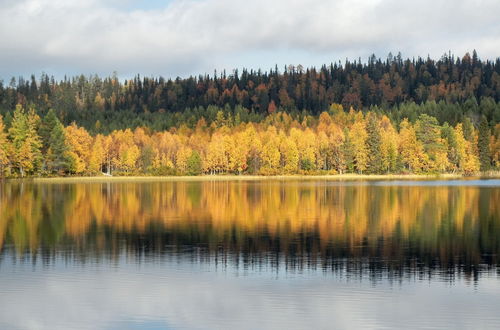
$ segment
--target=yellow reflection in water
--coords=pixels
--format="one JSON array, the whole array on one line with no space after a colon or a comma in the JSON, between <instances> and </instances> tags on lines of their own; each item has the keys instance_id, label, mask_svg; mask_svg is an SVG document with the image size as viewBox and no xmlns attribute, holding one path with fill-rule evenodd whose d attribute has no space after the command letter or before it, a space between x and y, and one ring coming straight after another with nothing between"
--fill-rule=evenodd
<instances>
[{"instance_id":1,"label":"yellow reflection in water","mask_svg":"<svg viewBox=\"0 0 500 330\"><path fill-rule=\"evenodd\" d=\"M258 243L263 236L273 239L279 238L284 250L305 235L314 235L314 243L319 251L332 244L346 248L352 254L360 253L359 246L376 246L380 240L392 240L397 243L383 245L380 253L395 254L387 250L409 246L441 258L461 254L478 262L484 253L496 254L500 249L500 189L470 186L404 186L349 184L307 181L215 182L109 183L55 184L3 183L0 190L0 247L10 242L19 251L34 251L41 246L55 246L63 240L84 243L86 235L92 230L106 228L119 233L145 233L154 225L160 230L190 237L209 237L211 242L219 243L233 241L243 244L250 238Z\"/></svg>"}]
</instances>

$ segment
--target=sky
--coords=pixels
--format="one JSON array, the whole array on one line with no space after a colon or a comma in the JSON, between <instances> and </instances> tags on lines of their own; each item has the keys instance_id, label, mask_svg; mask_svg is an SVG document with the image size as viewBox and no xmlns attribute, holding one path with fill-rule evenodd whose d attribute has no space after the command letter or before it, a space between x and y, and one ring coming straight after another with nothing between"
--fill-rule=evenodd
<instances>
[{"instance_id":1,"label":"sky","mask_svg":"<svg viewBox=\"0 0 500 330\"><path fill-rule=\"evenodd\" d=\"M449 52L461 56L476 49L481 59L495 59L500 56L500 0L421 0L417 1L379 0L149 0L0 0L0 80L9 81L11 77L37 75L43 72L58 78L80 74L110 75L115 71L121 79L139 75L171 78L232 70L244 68L268 70L276 65L280 68L290 64L308 67L361 58L364 62L372 53L385 59L390 51L394 54L401 52L404 58L431 56L436 59Z\"/></svg>"}]
</instances>

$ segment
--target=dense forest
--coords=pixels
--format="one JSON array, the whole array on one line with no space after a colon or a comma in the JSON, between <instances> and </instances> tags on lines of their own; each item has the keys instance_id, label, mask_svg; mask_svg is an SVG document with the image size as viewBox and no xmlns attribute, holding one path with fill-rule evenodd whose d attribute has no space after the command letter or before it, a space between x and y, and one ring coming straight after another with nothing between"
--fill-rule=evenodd
<instances>
[{"instance_id":1,"label":"dense forest","mask_svg":"<svg viewBox=\"0 0 500 330\"><path fill-rule=\"evenodd\" d=\"M437 61L428 58L406 59L391 55L384 61L373 56L365 63L358 61L332 64L319 69L288 66L281 72L276 68L267 72L245 70L183 79L137 78L121 82L116 76L105 78L82 76L58 81L48 76L12 79L9 85L0 84L0 170L2 176L64 175L119 174L146 174L157 175L217 173L250 174L337 173L439 173L449 172L469 174L500 168L500 59L482 62L474 52L459 58L447 54Z\"/></svg>"},{"instance_id":2,"label":"dense forest","mask_svg":"<svg viewBox=\"0 0 500 330\"><path fill-rule=\"evenodd\" d=\"M407 59L390 55L385 61L372 56L364 63L360 60L322 66L320 69L289 66L280 71L277 67L267 72L255 71L235 71L228 75L224 72L183 79L145 78L136 77L132 79L121 81L115 76L102 79L96 76L65 78L60 82L44 74L38 80L33 75L31 79L13 78L9 84L0 82L0 112L8 122L17 103L27 108L33 107L41 117L53 108L64 125L74 123L84 127L92 133L108 133L116 129L147 127L157 131L164 130L184 124L193 129L202 116L209 124L214 121L219 110L237 117L243 122L263 120L267 114L284 110L295 118L305 114L317 116L332 104L342 104L345 109L370 110L383 113L398 124L402 119L407 118L413 123L421 113L436 117L440 124L448 123L454 126L468 116L477 125L483 114L492 126L500 121L500 59L493 61L481 61L474 51L472 55L467 54L461 58L449 54L436 61L429 58Z\"/></svg>"},{"instance_id":3,"label":"dense forest","mask_svg":"<svg viewBox=\"0 0 500 330\"><path fill-rule=\"evenodd\" d=\"M484 115L477 130L468 118L452 127L447 123L440 125L435 117L423 114L413 123L405 119L396 127L387 116L370 111L365 113L351 109L348 113L338 104L333 104L327 112L322 112L319 117L307 116L300 123L285 112L271 113L260 123L241 123L219 111L214 122L209 125L202 117L193 129L185 125L165 131L155 131L141 127L135 129L115 130L108 135L98 134L93 136L85 129L74 124L64 127L52 110L42 119L32 110L26 111L21 105L17 106L7 130L0 117L0 173L10 177L42 175L97 175L101 174L132 175L138 174L155 175L246 174L322 174L365 173L369 174L392 173L443 173L450 172L468 175L500 168L500 124L495 125L493 133Z\"/></svg>"}]
</instances>

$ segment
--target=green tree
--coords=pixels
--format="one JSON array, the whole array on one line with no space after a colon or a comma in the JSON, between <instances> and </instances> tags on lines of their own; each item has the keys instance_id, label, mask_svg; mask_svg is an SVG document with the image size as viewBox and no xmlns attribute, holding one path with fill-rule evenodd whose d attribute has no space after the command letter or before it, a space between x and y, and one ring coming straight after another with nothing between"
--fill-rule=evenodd
<instances>
[{"instance_id":1,"label":"green tree","mask_svg":"<svg viewBox=\"0 0 500 330\"><path fill-rule=\"evenodd\" d=\"M454 128L452 127L446 122L443 126L441 132L442 137L447 145L447 157L450 164L450 170L454 172L459 169L459 162L458 147L456 134Z\"/></svg>"},{"instance_id":2,"label":"green tree","mask_svg":"<svg viewBox=\"0 0 500 330\"><path fill-rule=\"evenodd\" d=\"M198 151L194 150L193 150L190 156L187 160L187 169L186 173L189 175L193 176L200 175L202 172L202 160L200 155Z\"/></svg>"},{"instance_id":3,"label":"green tree","mask_svg":"<svg viewBox=\"0 0 500 330\"><path fill-rule=\"evenodd\" d=\"M381 143L382 145L381 137L379 121L374 113L369 113L367 120L366 128L367 134L367 138L366 142L368 154L367 171L373 174L382 172L382 156Z\"/></svg>"},{"instance_id":4,"label":"green tree","mask_svg":"<svg viewBox=\"0 0 500 330\"><path fill-rule=\"evenodd\" d=\"M424 151L429 158L429 169L436 169L438 162L439 157L442 153L444 156L444 146L441 140L441 129L438 122L436 118L423 113L416 122L415 127L416 135L418 139L423 145Z\"/></svg>"},{"instance_id":5,"label":"green tree","mask_svg":"<svg viewBox=\"0 0 500 330\"><path fill-rule=\"evenodd\" d=\"M472 123L472 122L469 117L466 117L463 121L463 132L464 138L468 141L473 141L474 139L474 126Z\"/></svg>"},{"instance_id":6,"label":"green tree","mask_svg":"<svg viewBox=\"0 0 500 330\"><path fill-rule=\"evenodd\" d=\"M32 109L27 115L21 105L17 105L14 114L9 132L9 137L12 143L13 151L13 155L12 155L14 166L18 169L21 176L23 177L28 174L34 174L39 169L41 161L41 140L37 133L37 127L39 119Z\"/></svg>"},{"instance_id":7,"label":"green tree","mask_svg":"<svg viewBox=\"0 0 500 330\"><path fill-rule=\"evenodd\" d=\"M481 171L486 171L490 170L491 166L490 142L491 131L487 120L485 116L482 117L479 128L478 145L480 168Z\"/></svg>"},{"instance_id":8,"label":"green tree","mask_svg":"<svg viewBox=\"0 0 500 330\"><path fill-rule=\"evenodd\" d=\"M42 146L41 150L43 154L48 150L52 132L53 130L60 122L54 110L51 108L41 121L38 131L40 137L42 142Z\"/></svg>"},{"instance_id":9,"label":"green tree","mask_svg":"<svg viewBox=\"0 0 500 330\"><path fill-rule=\"evenodd\" d=\"M349 173L353 173L354 171L354 146L351 140L351 135L348 129L344 127L344 134L345 138L341 148L343 156L344 156L345 164L346 171Z\"/></svg>"},{"instance_id":10,"label":"green tree","mask_svg":"<svg viewBox=\"0 0 500 330\"><path fill-rule=\"evenodd\" d=\"M71 161L68 153L70 149L66 143L65 133L63 125L59 121L53 128L51 132L46 157L48 170L52 172L65 172L71 169Z\"/></svg>"}]
</instances>

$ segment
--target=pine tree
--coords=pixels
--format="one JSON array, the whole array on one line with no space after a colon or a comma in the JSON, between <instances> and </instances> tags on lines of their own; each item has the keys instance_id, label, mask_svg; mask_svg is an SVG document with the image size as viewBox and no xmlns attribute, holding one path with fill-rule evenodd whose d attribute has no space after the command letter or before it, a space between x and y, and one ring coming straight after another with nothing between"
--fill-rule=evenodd
<instances>
[{"instance_id":1,"label":"pine tree","mask_svg":"<svg viewBox=\"0 0 500 330\"><path fill-rule=\"evenodd\" d=\"M70 159L68 154L69 148L66 143L65 134L64 128L62 124L58 122L53 128L50 135L48 146L46 160L47 158L47 167L49 171L54 172L58 172L62 171L65 172L70 170Z\"/></svg>"},{"instance_id":2,"label":"pine tree","mask_svg":"<svg viewBox=\"0 0 500 330\"><path fill-rule=\"evenodd\" d=\"M28 130L28 138L31 150L33 156L32 160L33 172L34 173L40 170L42 165L43 156L41 150L42 146L42 142L40 137L38 134L38 129L40 125L40 117L36 113L34 108L31 108L28 112L27 116Z\"/></svg>"},{"instance_id":3,"label":"pine tree","mask_svg":"<svg viewBox=\"0 0 500 330\"><path fill-rule=\"evenodd\" d=\"M473 141L474 139L474 126L471 121L469 117L467 117L463 120L463 124L462 126L464 138L468 141Z\"/></svg>"},{"instance_id":4,"label":"pine tree","mask_svg":"<svg viewBox=\"0 0 500 330\"><path fill-rule=\"evenodd\" d=\"M439 124L436 118L425 114L421 114L415 125L415 129L418 140L422 143L425 152L429 159L429 163L428 166L430 170L435 170L443 166L443 156L445 153L444 146L441 139L441 132Z\"/></svg>"},{"instance_id":5,"label":"pine tree","mask_svg":"<svg viewBox=\"0 0 500 330\"><path fill-rule=\"evenodd\" d=\"M38 132L42 142L42 148L41 150L43 154L48 151L51 135L53 130L60 122L56 115L55 111L52 109L50 109L41 122Z\"/></svg>"},{"instance_id":6,"label":"pine tree","mask_svg":"<svg viewBox=\"0 0 500 330\"><path fill-rule=\"evenodd\" d=\"M344 135L345 137L344 142L342 145L342 152L344 157L346 170L349 174L354 172L354 147L352 143L349 130L346 127L344 130Z\"/></svg>"},{"instance_id":7,"label":"pine tree","mask_svg":"<svg viewBox=\"0 0 500 330\"><path fill-rule=\"evenodd\" d=\"M478 145L479 156L480 164L480 171L486 171L490 170L491 166L490 142L490 136L491 134L489 125L487 120L485 116L482 117L479 128Z\"/></svg>"},{"instance_id":8,"label":"pine tree","mask_svg":"<svg viewBox=\"0 0 500 330\"><path fill-rule=\"evenodd\" d=\"M371 113L370 114L367 119L366 132L367 130L367 138L366 142L368 154L368 159L367 168L368 172L374 174L382 172L382 156L381 143L382 145L381 136L379 122L375 114Z\"/></svg>"},{"instance_id":9,"label":"pine tree","mask_svg":"<svg viewBox=\"0 0 500 330\"><path fill-rule=\"evenodd\" d=\"M447 148L447 156L449 163L450 170L454 172L458 169L459 165L458 161L457 144L457 140L456 136L455 131L448 123L445 123L442 128L441 133L442 136L445 141Z\"/></svg>"}]
</instances>

